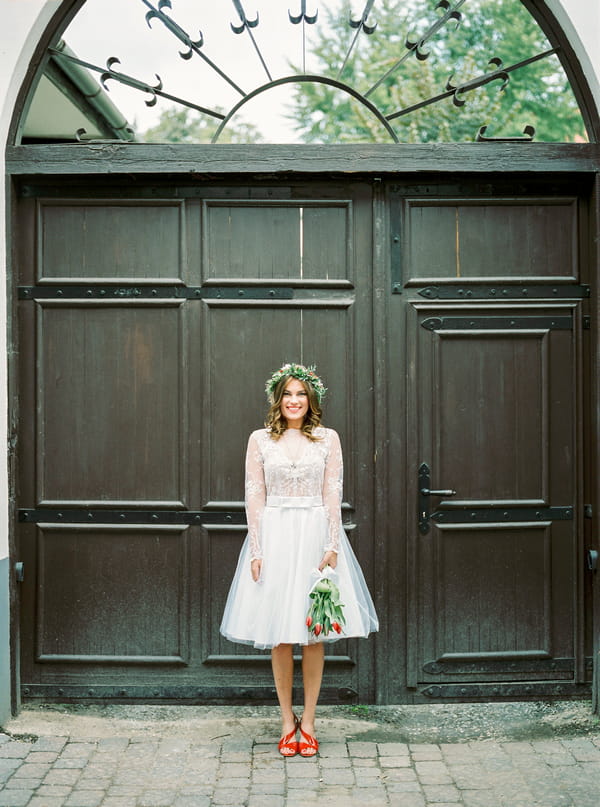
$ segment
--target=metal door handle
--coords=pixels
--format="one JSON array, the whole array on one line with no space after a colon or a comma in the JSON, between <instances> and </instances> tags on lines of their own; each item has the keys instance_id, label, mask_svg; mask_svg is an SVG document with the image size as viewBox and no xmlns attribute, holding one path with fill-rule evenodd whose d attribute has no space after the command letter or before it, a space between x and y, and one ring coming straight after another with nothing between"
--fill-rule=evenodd
<instances>
[{"instance_id":1,"label":"metal door handle","mask_svg":"<svg viewBox=\"0 0 600 807\"><path fill-rule=\"evenodd\" d=\"M449 497L456 495L456 491L452 489L432 489L428 486L431 484L431 474L429 466L424 462L419 466L418 473L418 521L420 533L424 535L429 532L431 515L428 497L433 496Z\"/></svg>"}]
</instances>

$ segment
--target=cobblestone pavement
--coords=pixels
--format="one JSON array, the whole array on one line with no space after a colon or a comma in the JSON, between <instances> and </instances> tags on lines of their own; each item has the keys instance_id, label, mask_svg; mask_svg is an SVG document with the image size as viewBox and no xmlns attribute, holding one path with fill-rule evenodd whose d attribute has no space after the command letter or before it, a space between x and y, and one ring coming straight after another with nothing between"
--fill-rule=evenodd
<instances>
[{"instance_id":1,"label":"cobblestone pavement","mask_svg":"<svg viewBox=\"0 0 600 807\"><path fill-rule=\"evenodd\" d=\"M325 729L318 758L308 760L298 757L286 761L276 753L276 735L265 733L264 722L255 725L260 734L252 733L252 722L224 721L222 736L213 736L218 724L208 723L209 732L203 732L201 719L194 727L184 722L178 737L176 722L153 722L141 727L113 721L95 736L81 736L80 730L60 735L61 721L57 720L51 732L35 737L16 733L11 723L0 735L0 807L207 807L218 804L239 807L303 807L318 803L330 807L358 805L413 807L594 807L600 806L600 728L593 727L582 736L554 736L543 739L479 739L461 742L400 742L391 740L389 727L381 733L385 740L352 738L352 732L333 738L330 725ZM276 732L276 718L265 723ZM373 737L378 732L371 727L364 737Z\"/></svg>"}]
</instances>

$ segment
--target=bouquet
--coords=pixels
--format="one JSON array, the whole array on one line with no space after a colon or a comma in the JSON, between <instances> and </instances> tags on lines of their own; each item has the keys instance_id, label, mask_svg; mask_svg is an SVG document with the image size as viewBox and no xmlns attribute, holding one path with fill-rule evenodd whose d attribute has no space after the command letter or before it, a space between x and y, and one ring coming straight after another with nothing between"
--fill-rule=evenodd
<instances>
[{"instance_id":1,"label":"bouquet","mask_svg":"<svg viewBox=\"0 0 600 807\"><path fill-rule=\"evenodd\" d=\"M306 627L317 638L321 633L326 637L332 630L340 634L345 621L343 613L343 605L340 601L340 595L338 587L331 578L335 573L330 567L326 567L323 573L317 572L319 578L311 589L309 595L311 602L306 619Z\"/></svg>"}]
</instances>

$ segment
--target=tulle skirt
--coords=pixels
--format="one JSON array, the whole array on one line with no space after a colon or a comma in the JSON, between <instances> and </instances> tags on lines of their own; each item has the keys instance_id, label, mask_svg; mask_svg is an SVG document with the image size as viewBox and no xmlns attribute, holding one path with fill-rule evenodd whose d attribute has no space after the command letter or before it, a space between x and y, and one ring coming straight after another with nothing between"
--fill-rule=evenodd
<instances>
[{"instance_id":1,"label":"tulle skirt","mask_svg":"<svg viewBox=\"0 0 600 807\"><path fill-rule=\"evenodd\" d=\"M263 559L260 581L254 582L251 575L249 538L243 544L225 608L220 630L225 637L234 642L252 645L259 649L271 648L283 643L304 645L319 641L327 642L349 637L367 637L370 632L378 630L378 620L363 574L346 535L340 525L340 541L335 581L339 589L345 620L343 632L339 635L332 631L329 635L316 638L308 630L305 622L310 604L309 593L316 580L315 571L322 558L328 535L328 526L324 507L310 499L286 498L278 497L276 506L269 503L263 513L261 525L261 543Z\"/></svg>"}]
</instances>

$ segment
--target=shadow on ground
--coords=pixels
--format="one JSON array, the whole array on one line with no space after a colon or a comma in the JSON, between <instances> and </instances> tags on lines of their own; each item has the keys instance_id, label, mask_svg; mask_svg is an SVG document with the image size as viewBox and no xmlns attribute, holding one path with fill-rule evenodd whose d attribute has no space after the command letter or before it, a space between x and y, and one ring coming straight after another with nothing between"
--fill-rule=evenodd
<instances>
[{"instance_id":1,"label":"shadow on ground","mask_svg":"<svg viewBox=\"0 0 600 807\"><path fill-rule=\"evenodd\" d=\"M376 706L364 705L320 707L318 728L320 739L330 741L343 739L381 742L456 743L487 739L505 742L547 739L559 737L600 736L600 719L592 713L590 701L567 701L469 704L427 704L404 706ZM26 704L20 714L5 725L3 730L14 737L26 739L50 735L89 738L124 736L186 737L213 740L226 737L248 736L277 739L279 732L278 709L272 706L200 706L162 705Z\"/></svg>"}]
</instances>

